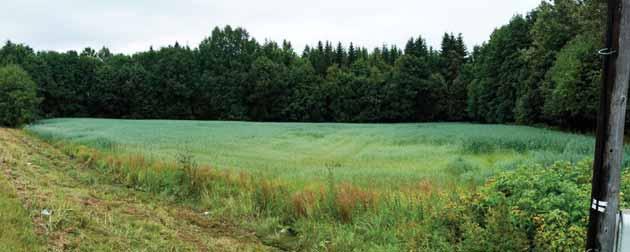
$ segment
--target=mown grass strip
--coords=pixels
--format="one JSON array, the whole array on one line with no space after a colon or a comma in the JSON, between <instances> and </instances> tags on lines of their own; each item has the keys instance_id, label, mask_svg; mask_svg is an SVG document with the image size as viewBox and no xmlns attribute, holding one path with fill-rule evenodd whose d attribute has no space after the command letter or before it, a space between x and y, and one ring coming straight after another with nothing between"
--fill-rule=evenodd
<instances>
[{"instance_id":1,"label":"mown grass strip","mask_svg":"<svg viewBox=\"0 0 630 252\"><path fill-rule=\"evenodd\" d=\"M58 149L37 139L25 135L22 131L0 128L0 142L5 143L0 150L9 157L9 164L1 170L11 175L5 179L13 186L20 189L10 207L19 206L22 202L36 224L36 235L44 244L40 246L46 251L267 251L271 249L262 244L247 230L242 229L229 220L205 215L198 210L171 200L163 195L126 187L112 181L111 175L100 170L90 169L89 160L94 160L95 155L86 160L68 156ZM0 244L1 252L9 242L21 244L22 235L9 229L15 235L6 237L8 242ZM33 222L16 223L17 228L28 227ZM18 248L14 251L38 251L37 248L22 250ZM184 197L194 199L192 195L186 194ZM181 183L191 184L190 180Z\"/></svg>"},{"instance_id":2,"label":"mown grass strip","mask_svg":"<svg viewBox=\"0 0 630 252\"><path fill-rule=\"evenodd\" d=\"M9 183L4 174L0 172L0 251L13 252L28 252L43 251L43 241L38 237L34 231L32 220L28 212L22 205L16 194L15 190Z\"/></svg>"}]
</instances>

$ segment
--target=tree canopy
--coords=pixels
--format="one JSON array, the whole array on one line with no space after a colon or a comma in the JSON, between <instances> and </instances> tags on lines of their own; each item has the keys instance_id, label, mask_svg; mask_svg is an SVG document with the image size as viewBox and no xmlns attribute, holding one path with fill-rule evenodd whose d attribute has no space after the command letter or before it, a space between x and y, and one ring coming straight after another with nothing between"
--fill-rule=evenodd
<instances>
[{"instance_id":1,"label":"tree canopy","mask_svg":"<svg viewBox=\"0 0 630 252\"><path fill-rule=\"evenodd\" d=\"M128 55L112 53L108 48L60 52L49 51L37 52L25 45L8 42L0 49L0 65L18 64L31 75L42 101L39 110L43 117L64 117L153 118L178 119L331 122L388 122L473 121L491 123L547 124L590 130L594 125L598 95L600 60L594 52L600 46L605 8L599 0L555 0L545 1L525 16L517 15L493 32L487 42L473 48L467 48L462 34L445 33L440 48L431 48L420 35L409 39L404 48L385 45L369 50L354 43L318 41L297 54L290 42L256 41L244 28L216 27L196 48L177 44Z\"/></svg>"},{"instance_id":2,"label":"tree canopy","mask_svg":"<svg viewBox=\"0 0 630 252\"><path fill-rule=\"evenodd\" d=\"M35 119L39 100L37 97L37 86L25 70L16 65L9 65L0 68L0 125L12 127L22 125L30 122Z\"/></svg>"}]
</instances>

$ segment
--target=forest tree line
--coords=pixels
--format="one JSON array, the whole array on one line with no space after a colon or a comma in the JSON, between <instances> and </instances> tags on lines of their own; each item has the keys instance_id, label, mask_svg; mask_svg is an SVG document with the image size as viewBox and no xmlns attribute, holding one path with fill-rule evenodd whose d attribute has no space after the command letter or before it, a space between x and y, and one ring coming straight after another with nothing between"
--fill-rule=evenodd
<instances>
[{"instance_id":1,"label":"forest tree line","mask_svg":"<svg viewBox=\"0 0 630 252\"><path fill-rule=\"evenodd\" d=\"M411 38L403 48L384 46L370 50L356 45L321 41L297 54L290 42L257 41L242 28L218 27L195 48L178 44L128 55L111 53L106 47L99 50L87 48L80 52L35 51L26 45L7 42L0 50L0 65L19 65L28 72L38 88L37 92L41 100L38 113L43 117L105 117L109 118L283 121L318 122L392 122L471 121L494 123L546 124L583 129L594 128L598 105L601 59L596 53L602 44L606 6L600 0L555 0L551 2L544 1L527 15L516 15L508 23L496 29L486 43L468 50L461 34L444 33L440 48L431 48L421 36Z\"/></svg>"}]
</instances>

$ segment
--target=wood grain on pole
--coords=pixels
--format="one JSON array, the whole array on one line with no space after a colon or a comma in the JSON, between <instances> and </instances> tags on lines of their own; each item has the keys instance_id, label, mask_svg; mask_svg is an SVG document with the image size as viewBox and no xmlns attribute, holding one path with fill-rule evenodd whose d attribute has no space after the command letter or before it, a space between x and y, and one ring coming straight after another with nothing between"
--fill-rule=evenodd
<instances>
[{"instance_id":1,"label":"wood grain on pole","mask_svg":"<svg viewBox=\"0 0 630 252\"><path fill-rule=\"evenodd\" d=\"M609 132L608 142L606 140L606 148L607 152L604 155L605 166L609 167L609 178L607 182L608 210L599 218L603 218L598 239L602 245L601 251L614 251L614 238L617 233L617 217L619 210L620 173L623 156L623 142L625 122L627 97L630 69L630 56L628 52L630 47L630 11L622 11L619 30L619 39L618 56L615 65L616 71L616 75L610 101ZM622 0L622 10L630 10L630 0Z\"/></svg>"},{"instance_id":2,"label":"wood grain on pole","mask_svg":"<svg viewBox=\"0 0 630 252\"><path fill-rule=\"evenodd\" d=\"M608 171L604 164L604 158L606 142L608 138L608 130L610 102L610 98L615 77L615 67L616 54L606 54L603 61L602 84L600 95L599 108L597 119L597 125L595 155L593 166L591 198L588 205L591 206L591 200L604 199L607 189L604 181L607 181ZM618 48L618 29L620 16L619 7L619 0L608 0L607 26L605 43L605 47L609 49ZM601 222L600 213L595 209L590 209L586 248L588 252L599 251L601 246L598 237L600 232Z\"/></svg>"},{"instance_id":3,"label":"wood grain on pole","mask_svg":"<svg viewBox=\"0 0 630 252\"><path fill-rule=\"evenodd\" d=\"M623 156L623 144L628 86L630 82L630 0L621 0L620 5L618 0L611 0L608 4L617 4L617 8L609 8L609 11L614 11L612 21L609 25L609 36L607 46L616 51L616 56L609 56L604 77L604 86L602 92L603 104L601 113L606 113L599 118L605 120L598 123L598 140L593 178L593 199L607 202L607 207L603 213L591 209L589 232L587 247L590 251L610 252L614 251L615 240L618 229L617 222L617 216L619 212L619 195L621 167Z\"/></svg>"},{"instance_id":4,"label":"wood grain on pole","mask_svg":"<svg viewBox=\"0 0 630 252\"><path fill-rule=\"evenodd\" d=\"M591 217L597 218L596 237L596 246L588 248L596 251L607 252L615 251L614 245L617 232L617 216L619 212L619 193L621 174L621 165L623 157L623 145L628 87L630 83L630 0L621 0L620 9L614 9L619 18L613 22L613 35L612 48L617 51L616 57L611 58L614 62L606 76L608 83L605 87L606 96L605 102L608 110L599 112L608 112L606 117L605 138L601 150L601 166L598 171L598 167L594 167L594 173L599 172L599 193L593 195L597 199L608 203L605 212L601 213L591 210Z\"/></svg>"}]
</instances>

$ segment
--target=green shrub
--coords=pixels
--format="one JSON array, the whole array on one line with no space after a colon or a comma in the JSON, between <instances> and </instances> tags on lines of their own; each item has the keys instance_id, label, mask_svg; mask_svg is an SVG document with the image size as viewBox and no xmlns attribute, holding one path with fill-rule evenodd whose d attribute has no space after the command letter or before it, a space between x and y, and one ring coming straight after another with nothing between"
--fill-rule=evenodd
<instances>
[{"instance_id":1,"label":"green shrub","mask_svg":"<svg viewBox=\"0 0 630 252\"><path fill-rule=\"evenodd\" d=\"M559 210L553 210L542 217L536 217L536 234L534 242L536 248L540 251L568 251L572 250L577 251L584 251L579 249L585 242L586 227L582 225L569 225L569 217L565 211Z\"/></svg>"},{"instance_id":2,"label":"green shrub","mask_svg":"<svg viewBox=\"0 0 630 252\"><path fill-rule=\"evenodd\" d=\"M513 171L503 173L496 177L481 190L477 203L478 216L473 218L480 225L493 222L492 209L500 208L504 205L509 206L510 211L509 215L518 225L514 232L520 232L530 238L530 244L535 251L578 251L584 244L582 237L585 237L585 230L588 211L588 201L590 190L591 160L585 160L574 165L567 162L560 162L548 167L537 165L524 166Z\"/></svg>"},{"instance_id":3,"label":"green shrub","mask_svg":"<svg viewBox=\"0 0 630 252\"><path fill-rule=\"evenodd\" d=\"M20 67L15 65L10 65L5 67L0 68L0 125L5 126L14 127L26 124L34 120L36 116L36 110L40 101L37 97L37 87L27 72Z\"/></svg>"},{"instance_id":4,"label":"green shrub","mask_svg":"<svg viewBox=\"0 0 630 252\"><path fill-rule=\"evenodd\" d=\"M467 223L463 225L463 240L460 245L461 251L472 251L487 252L494 251L498 252L507 251L528 251L529 243L526 233L520 227L517 219L514 213L510 211L509 207L503 202L498 205L489 209L483 226L477 223ZM549 250L540 250L544 252Z\"/></svg>"}]
</instances>

